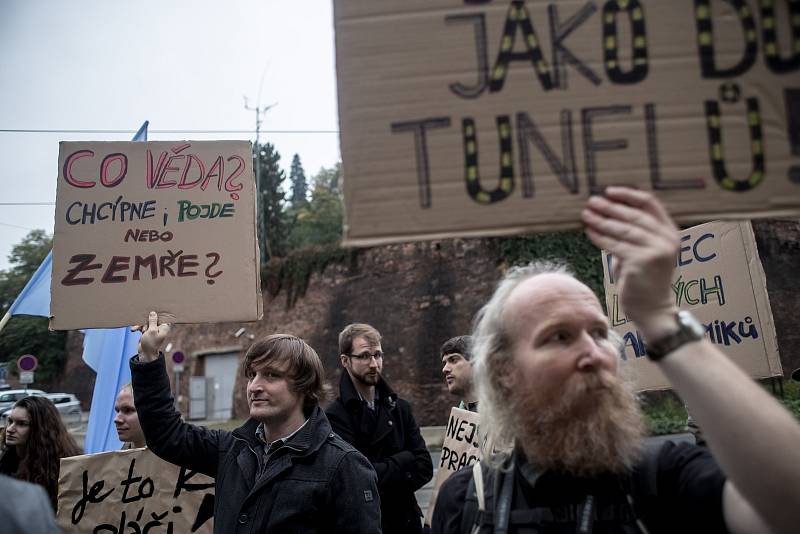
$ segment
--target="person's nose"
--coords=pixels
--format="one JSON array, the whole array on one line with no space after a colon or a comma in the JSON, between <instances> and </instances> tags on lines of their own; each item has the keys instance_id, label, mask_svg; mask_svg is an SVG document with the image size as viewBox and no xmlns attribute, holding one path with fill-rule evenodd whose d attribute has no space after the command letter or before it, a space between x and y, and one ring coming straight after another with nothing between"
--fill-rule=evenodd
<instances>
[{"instance_id":1,"label":"person's nose","mask_svg":"<svg viewBox=\"0 0 800 534\"><path fill-rule=\"evenodd\" d=\"M123 422L120 411L119 413L118 411L113 420L114 424L122 424L122 422Z\"/></svg>"},{"instance_id":2,"label":"person's nose","mask_svg":"<svg viewBox=\"0 0 800 534\"><path fill-rule=\"evenodd\" d=\"M250 380L247 389L250 394L257 393L263 391L263 382L260 377L257 376Z\"/></svg>"},{"instance_id":3,"label":"person's nose","mask_svg":"<svg viewBox=\"0 0 800 534\"><path fill-rule=\"evenodd\" d=\"M602 348L596 339L589 332L583 332L578 341L578 355L577 368L581 371L589 371L596 370L602 367L604 355Z\"/></svg>"}]
</instances>

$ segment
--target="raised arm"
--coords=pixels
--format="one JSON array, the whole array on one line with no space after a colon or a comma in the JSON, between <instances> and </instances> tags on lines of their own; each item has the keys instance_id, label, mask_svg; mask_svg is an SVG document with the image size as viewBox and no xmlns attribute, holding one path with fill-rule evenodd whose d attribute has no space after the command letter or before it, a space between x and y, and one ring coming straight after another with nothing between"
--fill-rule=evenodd
<instances>
[{"instance_id":1,"label":"raised arm","mask_svg":"<svg viewBox=\"0 0 800 534\"><path fill-rule=\"evenodd\" d=\"M796 532L800 519L800 425L789 413L709 341L704 339L682 345L659 361L658 365L687 405L702 428L711 450L728 478L722 498L727 527L734 532L759 532L763 531ZM650 193L621 187L609 187L604 197L591 197L583 214L588 236L596 245L611 252L616 257L621 303L627 316L634 321L647 342L657 341L677 330L676 308L670 287L679 241L676 227L663 206Z\"/></svg>"},{"instance_id":2,"label":"raised arm","mask_svg":"<svg viewBox=\"0 0 800 534\"><path fill-rule=\"evenodd\" d=\"M158 324L158 315L154 312L150 312L147 326L143 328L143 333L139 343L139 354L130 360L134 401L147 445L156 455L168 462L193 469L212 477L216 476L220 441L226 436L222 431L213 431L184 422L175 408L164 358L160 351L169 333L170 328L168 324Z\"/></svg>"}]
</instances>

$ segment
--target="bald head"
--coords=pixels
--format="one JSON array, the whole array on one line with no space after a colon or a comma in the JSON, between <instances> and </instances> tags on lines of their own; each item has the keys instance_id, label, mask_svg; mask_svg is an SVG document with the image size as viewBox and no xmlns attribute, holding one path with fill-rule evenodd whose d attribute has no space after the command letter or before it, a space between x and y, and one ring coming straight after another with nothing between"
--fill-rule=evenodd
<instances>
[{"instance_id":1,"label":"bald head","mask_svg":"<svg viewBox=\"0 0 800 534\"><path fill-rule=\"evenodd\" d=\"M502 310L502 318L507 326L507 332L512 345L527 337L525 333L537 326L546 325L557 319L555 312L562 309L568 316L571 310L588 309L604 317L603 309L597 297L590 288L569 274L559 273L536 274L521 281L510 291Z\"/></svg>"}]
</instances>

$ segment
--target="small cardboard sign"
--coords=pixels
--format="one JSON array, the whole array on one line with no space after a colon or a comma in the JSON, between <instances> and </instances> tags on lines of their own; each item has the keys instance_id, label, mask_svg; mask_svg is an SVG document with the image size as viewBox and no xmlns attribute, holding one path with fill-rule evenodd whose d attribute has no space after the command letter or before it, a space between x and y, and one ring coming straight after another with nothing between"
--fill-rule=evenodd
<instances>
[{"instance_id":1,"label":"small cardboard sign","mask_svg":"<svg viewBox=\"0 0 800 534\"><path fill-rule=\"evenodd\" d=\"M440 461L436 475L434 479L433 488L424 524L430 525L439 489L444 482L454 473L462 468L470 466L481 459L480 444L480 436L478 428L479 418L478 413L453 407L446 428L441 453Z\"/></svg>"},{"instance_id":2,"label":"small cardboard sign","mask_svg":"<svg viewBox=\"0 0 800 534\"><path fill-rule=\"evenodd\" d=\"M117 327L142 323L152 309L168 322L187 323L258 320L262 313L258 248L255 229L256 209L251 144L245 141L185 141L175 142L61 142L60 147L51 290L51 327L56 330Z\"/></svg>"},{"instance_id":3,"label":"small cardboard sign","mask_svg":"<svg viewBox=\"0 0 800 534\"><path fill-rule=\"evenodd\" d=\"M766 281L759 257L751 224L747 221L732 222L716 221L683 230L672 286L676 304L682 309L690 311L706 328L706 337L727 355L752 377L761 378L783 375L782 371L773 319L766 289ZM623 363L632 366L637 389L642 390L668 389L672 386L655 364L647 359L643 338L621 308L616 282L613 277L614 257L602 251L607 309L612 328L622 336L625 344Z\"/></svg>"},{"instance_id":4,"label":"small cardboard sign","mask_svg":"<svg viewBox=\"0 0 800 534\"><path fill-rule=\"evenodd\" d=\"M538 0L335 0L336 56L346 215L345 244L362 246L419 239L506 234L577 227L586 197L610 184L624 184L655 191L678 220L689 222L762 216L798 216L800 207L800 20L792 2L623 0L565 2Z\"/></svg>"},{"instance_id":5,"label":"small cardboard sign","mask_svg":"<svg viewBox=\"0 0 800 534\"><path fill-rule=\"evenodd\" d=\"M61 460L57 521L64 533L108 532L179 532L209 534L213 531L214 479L161 460L147 449L133 449L66 458Z\"/></svg>"}]
</instances>

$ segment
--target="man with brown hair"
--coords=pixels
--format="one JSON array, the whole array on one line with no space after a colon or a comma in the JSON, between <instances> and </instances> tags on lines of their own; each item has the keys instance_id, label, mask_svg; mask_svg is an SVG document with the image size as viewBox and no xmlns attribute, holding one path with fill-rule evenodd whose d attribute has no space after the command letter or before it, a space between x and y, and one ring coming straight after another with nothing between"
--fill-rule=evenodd
<instances>
[{"instance_id":1,"label":"man with brown hair","mask_svg":"<svg viewBox=\"0 0 800 534\"><path fill-rule=\"evenodd\" d=\"M139 346L139 354L131 360L132 381L140 422L151 450L165 461L192 469L215 478L214 531L220 533L237 532L380 533L380 502L375 471L361 454L331 431L331 426L319 405L324 379L323 367L317 353L301 339L290 335L270 335L252 345L247 351L242 367L247 380L246 389L250 418L235 431L211 430L183 422L173 403L163 355L159 351L169 331L169 325L159 324L156 313L152 311Z\"/></svg>"},{"instance_id":2,"label":"man with brown hair","mask_svg":"<svg viewBox=\"0 0 800 534\"><path fill-rule=\"evenodd\" d=\"M432 461L408 402L399 398L382 376L384 357L381 345L381 335L373 326L357 323L347 326L339 335L340 361L344 370L340 378L340 395L326 410L334 431L364 454L372 464L378 476L378 486L381 498L382 526L384 534L413 534L421 531L421 512L413 493L426 484L432 477Z\"/></svg>"}]
</instances>

